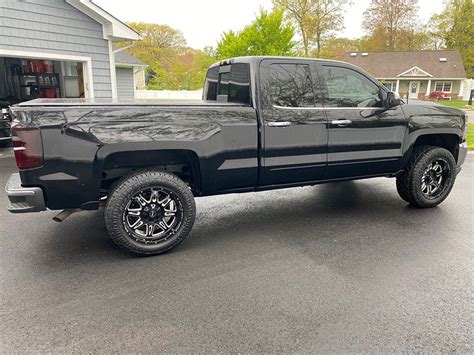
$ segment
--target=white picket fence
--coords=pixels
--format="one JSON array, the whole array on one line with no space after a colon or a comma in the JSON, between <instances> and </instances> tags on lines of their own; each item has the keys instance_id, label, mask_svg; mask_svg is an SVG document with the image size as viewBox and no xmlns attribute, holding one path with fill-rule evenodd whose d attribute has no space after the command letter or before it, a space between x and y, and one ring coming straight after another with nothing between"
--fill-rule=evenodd
<instances>
[{"instance_id":1,"label":"white picket fence","mask_svg":"<svg viewBox=\"0 0 474 355\"><path fill-rule=\"evenodd\" d=\"M202 90L190 91L184 91L186 90L181 91L161 90L135 90L135 99L151 99L149 100L157 99L163 99L184 100L200 100L202 97Z\"/></svg>"}]
</instances>

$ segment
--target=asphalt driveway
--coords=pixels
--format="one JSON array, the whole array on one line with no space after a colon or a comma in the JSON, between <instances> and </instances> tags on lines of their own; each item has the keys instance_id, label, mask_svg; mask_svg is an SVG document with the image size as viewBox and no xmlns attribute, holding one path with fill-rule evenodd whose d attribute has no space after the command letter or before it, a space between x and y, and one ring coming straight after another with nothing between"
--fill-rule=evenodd
<instances>
[{"instance_id":1,"label":"asphalt driveway","mask_svg":"<svg viewBox=\"0 0 474 355\"><path fill-rule=\"evenodd\" d=\"M60 225L50 220L56 212L12 216L0 208L0 348L1 352L201 352L405 352L471 352L473 348L473 237L474 156L470 155L450 197L438 209L418 210L407 206L398 196L392 179L379 179L276 191L197 199L198 215L194 231L178 249L163 256L143 258L131 257L119 251L107 237L101 211L77 213ZM12 157L0 156L0 185L4 187L8 175L15 170ZM6 197L0 193L0 206L6 205Z\"/></svg>"}]
</instances>

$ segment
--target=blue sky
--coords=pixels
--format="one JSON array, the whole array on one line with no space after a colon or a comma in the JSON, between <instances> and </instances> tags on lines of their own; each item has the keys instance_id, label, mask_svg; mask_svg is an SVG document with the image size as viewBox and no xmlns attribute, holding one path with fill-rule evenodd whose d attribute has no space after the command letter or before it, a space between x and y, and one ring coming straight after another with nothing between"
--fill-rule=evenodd
<instances>
[{"instance_id":1,"label":"blue sky","mask_svg":"<svg viewBox=\"0 0 474 355\"><path fill-rule=\"evenodd\" d=\"M222 32L231 29L238 30L247 24L254 18L260 7L271 9L271 0L239 0L235 1L203 0L107 0L92 0L96 3L123 21L140 21L167 24L182 31L189 46L196 48L202 48L208 45L215 46ZM338 35L352 38L357 37L364 34L360 26L363 12L371 0L353 0L353 4L347 11L345 21L345 29ZM438 12L443 8L443 0L419 0L420 16L423 20L429 19L433 13Z\"/></svg>"}]
</instances>

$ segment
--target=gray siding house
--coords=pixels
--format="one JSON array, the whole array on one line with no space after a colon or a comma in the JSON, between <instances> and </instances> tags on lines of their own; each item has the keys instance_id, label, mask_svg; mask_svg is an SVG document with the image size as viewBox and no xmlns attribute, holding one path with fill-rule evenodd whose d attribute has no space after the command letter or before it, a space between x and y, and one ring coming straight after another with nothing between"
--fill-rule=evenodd
<instances>
[{"instance_id":1,"label":"gray siding house","mask_svg":"<svg viewBox=\"0 0 474 355\"><path fill-rule=\"evenodd\" d=\"M139 89L141 90L145 89L145 71L146 65L134 57L127 53L123 49L114 48L115 56L116 73L117 83L117 98L135 98L135 90Z\"/></svg>"},{"instance_id":2,"label":"gray siding house","mask_svg":"<svg viewBox=\"0 0 474 355\"><path fill-rule=\"evenodd\" d=\"M142 38L135 31L89 0L0 0L0 99L10 98L11 101L22 101L37 97L70 97L103 98L133 97L136 86L136 76L140 79L145 65L114 46L114 42L131 42Z\"/></svg>"}]
</instances>

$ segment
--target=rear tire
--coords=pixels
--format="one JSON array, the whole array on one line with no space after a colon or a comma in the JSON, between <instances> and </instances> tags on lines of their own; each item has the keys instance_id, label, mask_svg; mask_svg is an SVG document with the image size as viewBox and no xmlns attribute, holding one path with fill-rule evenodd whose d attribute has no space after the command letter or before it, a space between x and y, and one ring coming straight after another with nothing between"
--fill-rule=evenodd
<instances>
[{"instance_id":1,"label":"rear tire","mask_svg":"<svg viewBox=\"0 0 474 355\"><path fill-rule=\"evenodd\" d=\"M189 187L178 177L170 173L150 170L138 172L124 178L117 183L108 198L105 209L105 219L106 227L111 238L118 246L132 254L143 256L160 254L168 251L180 244L190 232L194 223L196 211L194 197Z\"/></svg>"},{"instance_id":2,"label":"rear tire","mask_svg":"<svg viewBox=\"0 0 474 355\"><path fill-rule=\"evenodd\" d=\"M453 187L456 176L456 163L452 153L443 148L431 146L421 146L415 148L413 152L412 157L405 171L398 177L396 182L397 190L401 198L416 207L423 208L428 208L437 206L447 198Z\"/></svg>"}]
</instances>

